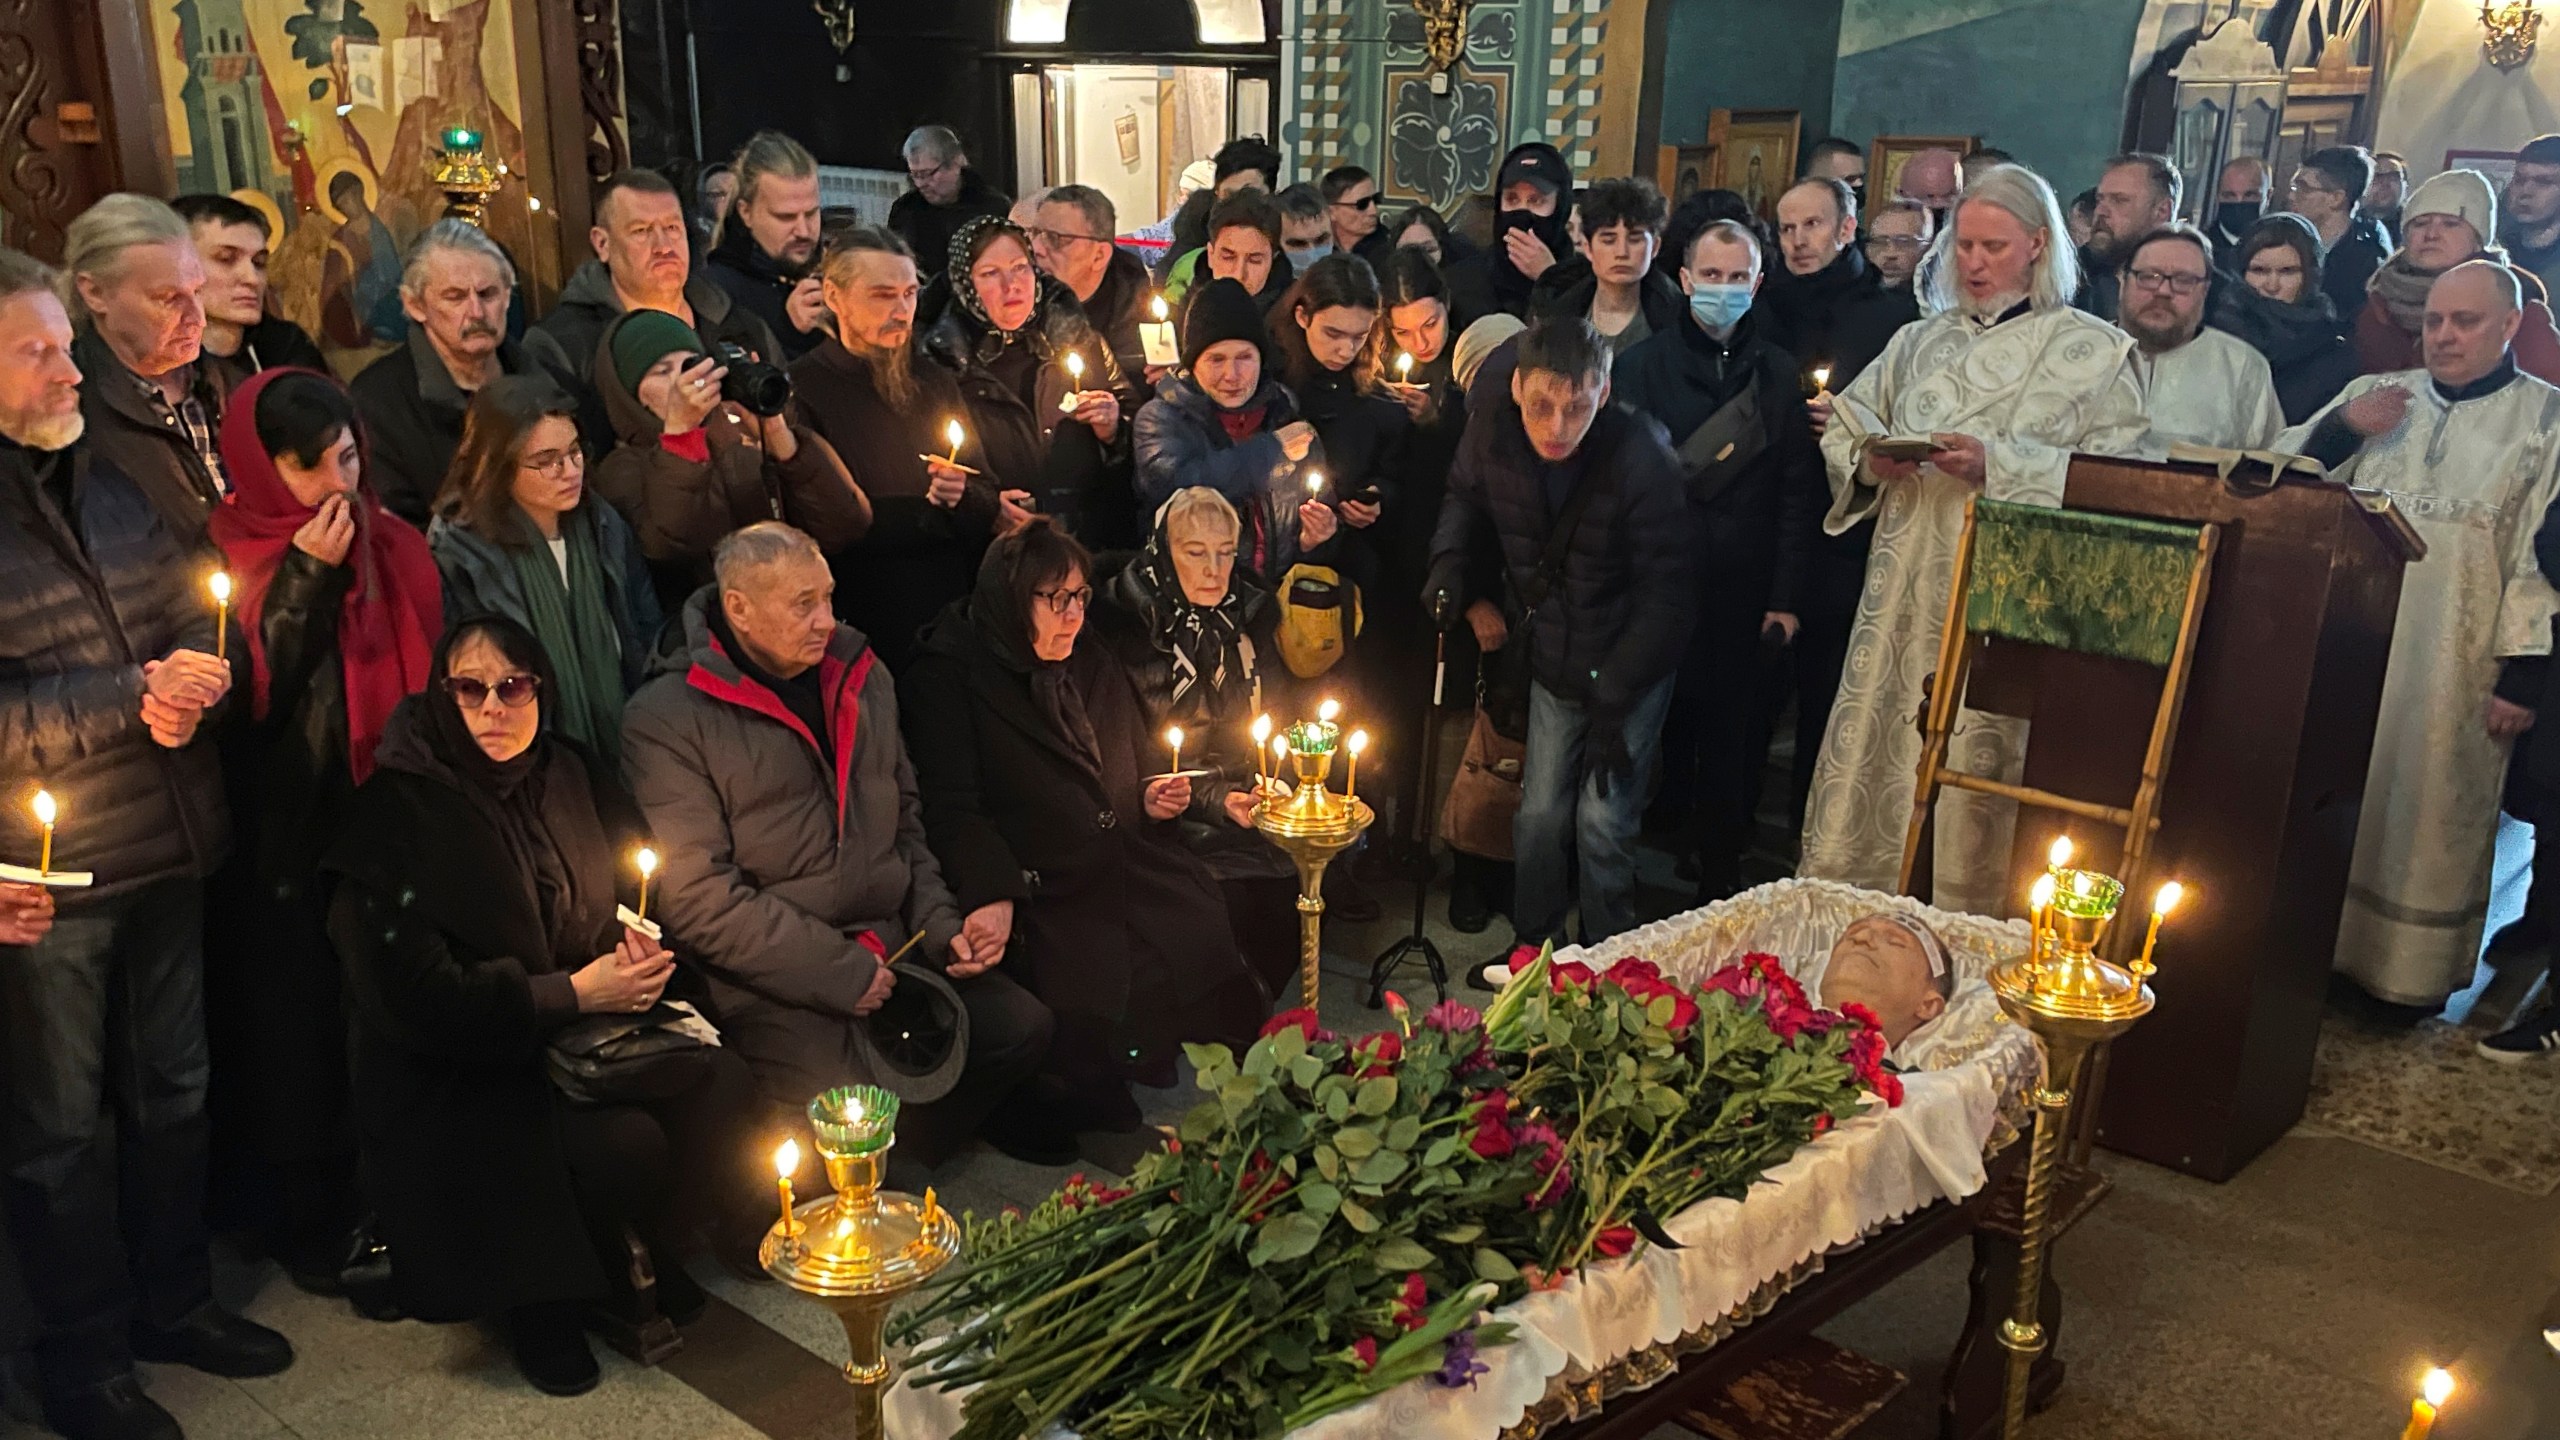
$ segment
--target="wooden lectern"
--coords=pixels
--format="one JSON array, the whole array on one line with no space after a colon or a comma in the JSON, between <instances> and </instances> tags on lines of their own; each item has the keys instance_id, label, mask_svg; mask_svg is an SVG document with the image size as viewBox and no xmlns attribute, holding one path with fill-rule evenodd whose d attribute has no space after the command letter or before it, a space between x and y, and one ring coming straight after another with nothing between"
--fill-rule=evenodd
<instances>
[{"instance_id":1,"label":"wooden lectern","mask_svg":"<svg viewBox=\"0 0 2560 1440\"><path fill-rule=\"evenodd\" d=\"M2226 483L2210 465L2154 463L2080 455L2071 464L2064 503L2071 508L2223 527L2186 706L2165 788L2151 880L2183 879L2190 892L2161 944L2157 1009L2115 1046L2096 1123L2108 1148L2209 1179L2228 1179L2284 1132L2304 1111L2405 565L2425 548L2396 510L2373 511L2342 486L2293 474L2271 486L2266 465L2244 463ZM2036 647L1990 646L1975 670L1968 704L2032 719L2024 784L2085 797L2133 794L2161 681L2158 669ZM2022 810L2011 862L2014 896L2025 896L2064 817ZM2082 826L2083 865L2112 869L2115 839ZM2120 927L2145 924L2151 896L2128 894Z\"/></svg>"}]
</instances>

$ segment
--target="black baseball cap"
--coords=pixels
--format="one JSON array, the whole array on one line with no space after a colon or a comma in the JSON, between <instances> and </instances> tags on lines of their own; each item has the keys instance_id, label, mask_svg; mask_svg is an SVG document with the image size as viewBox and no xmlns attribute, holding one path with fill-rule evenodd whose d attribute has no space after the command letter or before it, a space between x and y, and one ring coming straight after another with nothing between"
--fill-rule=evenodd
<instances>
[{"instance_id":1,"label":"black baseball cap","mask_svg":"<svg viewBox=\"0 0 2560 1440\"><path fill-rule=\"evenodd\" d=\"M1558 149L1544 142L1528 142L1515 147L1506 156L1500 169L1496 189L1497 193L1515 183L1526 181L1538 185L1554 194L1561 195L1571 191L1573 184L1573 172Z\"/></svg>"}]
</instances>

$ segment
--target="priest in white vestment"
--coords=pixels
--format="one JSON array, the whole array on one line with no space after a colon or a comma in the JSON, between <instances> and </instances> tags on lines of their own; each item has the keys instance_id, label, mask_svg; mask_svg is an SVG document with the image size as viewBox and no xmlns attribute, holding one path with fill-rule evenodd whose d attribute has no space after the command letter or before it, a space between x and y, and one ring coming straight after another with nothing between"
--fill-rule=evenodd
<instances>
[{"instance_id":1,"label":"priest in white vestment","mask_svg":"<svg viewBox=\"0 0 2560 1440\"><path fill-rule=\"evenodd\" d=\"M2149 431L2139 450L2145 459L2164 460L2178 443L2239 450L2263 449L2284 426L2268 363L2256 348L2229 334L2202 325L2211 281L2210 240L2196 227L2174 223L2140 240L2124 268L2119 325L2136 342L2136 371L2143 381Z\"/></svg>"},{"instance_id":2,"label":"priest in white vestment","mask_svg":"<svg viewBox=\"0 0 2560 1440\"><path fill-rule=\"evenodd\" d=\"M2132 455L2146 428L2130 339L2116 328L2070 307L2078 268L2059 208L2047 183L2022 167L2002 164L1971 180L1935 247L1922 298L1927 316L1897 332L1880 358L1839 395L1822 442L1835 499L1825 527L1841 534L1873 512L1879 522L1838 699L1830 720L1809 801L1799 873L1885 890L1895 887L1917 781L1921 695L1934 667L1968 498L1979 494L2006 501L2059 506L2073 451ZM1934 902L1941 907L1999 914L2015 908L2003 893L2015 804L1969 792L1947 791L1937 804ZM2023 767L2026 725L1962 711L1948 757L1959 769L2016 782ZM1927 436L1938 448L1923 461L1896 460L1869 452L1885 436Z\"/></svg>"},{"instance_id":3,"label":"priest in white vestment","mask_svg":"<svg viewBox=\"0 0 2560 1440\"><path fill-rule=\"evenodd\" d=\"M2560 390L2516 370L2510 349L2522 303L2513 273L2492 262L2472 260L2435 279L2426 299L2422 370L2363 376L2304 425L2283 432L2276 448L2319 458L2347 485L2389 496L2423 538L2428 554L2405 572L2336 952L2336 967L2381 1000L2432 1008L2471 983L2488 903L2502 779L2513 739L2534 723L2534 713L2494 695L2502 660L2549 653L2557 597L2537 566L2531 540L2560 487Z\"/></svg>"}]
</instances>

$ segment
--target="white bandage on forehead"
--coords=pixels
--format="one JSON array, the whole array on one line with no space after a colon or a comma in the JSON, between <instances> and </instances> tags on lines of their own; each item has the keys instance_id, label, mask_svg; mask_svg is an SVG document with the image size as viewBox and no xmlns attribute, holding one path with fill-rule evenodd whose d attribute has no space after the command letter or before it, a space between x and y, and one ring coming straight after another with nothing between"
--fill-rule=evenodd
<instances>
[{"instance_id":1,"label":"white bandage on forehead","mask_svg":"<svg viewBox=\"0 0 2560 1440\"><path fill-rule=\"evenodd\" d=\"M1912 937L1922 949L1928 960L1932 979L1950 974L1950 963L1942 944L1926 925L1912 917L1893 913L1879 913L1866 918L1893 925Z\"/></svg>"}]
</instances>

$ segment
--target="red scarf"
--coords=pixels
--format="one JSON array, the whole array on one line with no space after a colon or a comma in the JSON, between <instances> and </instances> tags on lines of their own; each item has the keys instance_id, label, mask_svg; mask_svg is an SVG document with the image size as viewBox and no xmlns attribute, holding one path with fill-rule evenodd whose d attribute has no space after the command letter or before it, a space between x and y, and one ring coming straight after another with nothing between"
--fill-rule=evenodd
<instances>
[{"instance_id":1,"label":"red scarf","mask_svg":"<svg viewBox=\"0 0 2560 1440\"><path fill-rule=\"evenodd\" d=\"M443 628L439 574L423 536L383 508L367 486L356 497L356 534L346 562L355 568L340 609L336 635L344 679L350 767L358 784L369 778L385 723L398 700L425 688L433 643ZM255 414L264 387L279 375L315 372L280 369L263 372L230 394L218 439L232 489L210 517L210 534L225 556L234 587L235 609L251 663L253 715L263 720L269 711L270 674L261 630L264 601L297 531L317 513L288 490L256 433Z\"/></svg>"}]
</instances>

